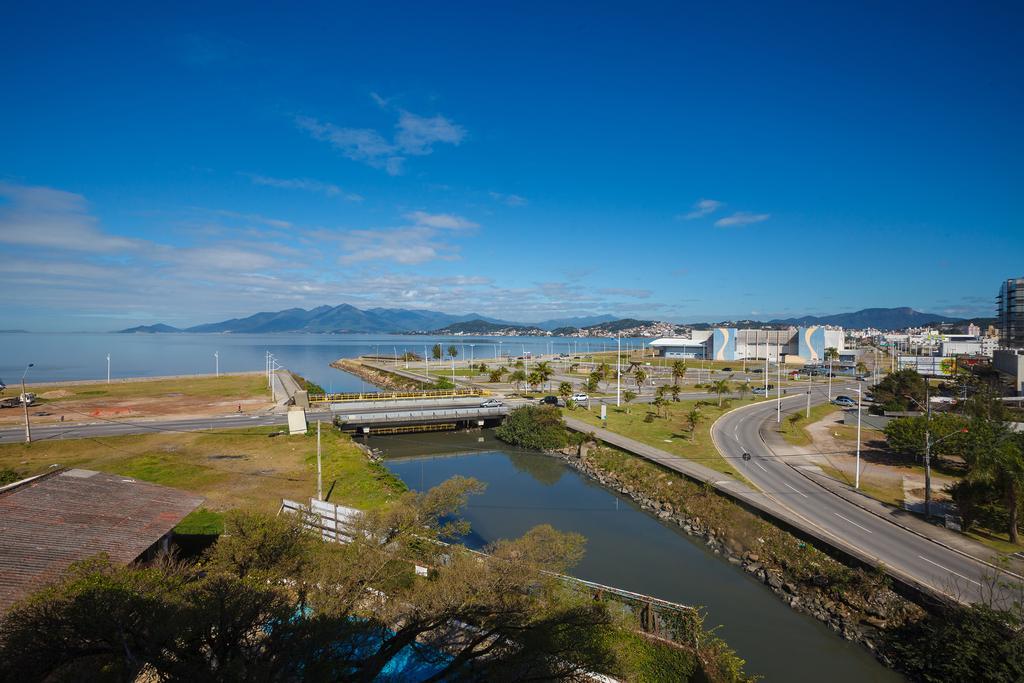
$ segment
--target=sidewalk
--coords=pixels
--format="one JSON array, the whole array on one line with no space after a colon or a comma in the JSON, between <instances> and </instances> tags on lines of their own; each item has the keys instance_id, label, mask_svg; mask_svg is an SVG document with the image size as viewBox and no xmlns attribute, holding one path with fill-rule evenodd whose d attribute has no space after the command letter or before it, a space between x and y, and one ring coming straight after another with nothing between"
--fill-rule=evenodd
<instances>
[{"instance_id":1,"label":"sidewalk","mask_svg":"<svg viewBox=\"0 0 1024 683\"><path fill-rule=\"evenodd\" d=\"M854 489L847 484L825 474L811 459L819 454L812 448L790 445L773 427L770 419L760 427L760 435L772 452L810 481L864 510L920 536L952 550L989 564L1002 566L1005 560L1007 570L1024 576L1024 560L1007 556L961 533L928 522L911 512L885 504Z\"/></svg>"}]
</instances>

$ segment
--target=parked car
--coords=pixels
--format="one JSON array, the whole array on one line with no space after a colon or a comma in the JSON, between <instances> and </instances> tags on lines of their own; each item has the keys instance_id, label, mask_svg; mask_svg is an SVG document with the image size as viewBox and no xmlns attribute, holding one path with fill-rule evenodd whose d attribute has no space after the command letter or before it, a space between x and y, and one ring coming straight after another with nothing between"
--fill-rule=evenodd
<instances>
[{"instance_id":1,"label":"parked car","mask_svg":"<svg viewBox=\"0 0 1024 683\"><path fill-rule=\"evenodd\" d=\"M844 407L855 407L857 404L857 402L849 396L841 395L833 399L832 403Z\"/></svg>"},{"instance_id":2,"label":"parked car","mask_svg":"<svg viewBox=\"0 0 1024 683\"><path fill-rule=\"evenodd\" d=\"M734 370L730 367L724 367L720 369L723 372L731 372Z\"/></svg>"},{"instance_id":3,"label":"parked car","mask_svg":"<svg viewBox=\"0 0 1024 683\"><path fill-rule=\"evenodd\" d=\"M482 402L479 407L484 408L494 408L501 407L504 405L501 401L492 398Z\"/></svg>"},{"instance_id":4,"label":"parked car","mask_svg":"<svg viewBox=\"0 0 1024 683\"><path fill-rule=\"evenodd\" d=\"M760 387L754 387L751 392L755 395L766 395L768 391L763 387L758 386Z\"/></svg>"},{"instance_id":5,"label":"parked car","mask_svg":"<svg viewBox=\"0 0 1024 683\"><path fill-rule=\"evenodd\" d=\"M754 368L750 370L753 373L762 373L764 372L763 368Z\"/></svg>"},{"instance_id":6,"label":"parked car","mask_svg":"<svg viewBox=\"0 0 1024 683\"><path fill-rule=\"evenodd\" d=\"M559 406L559 400L557 396L552 395L548 395L540 399L539 404Z\"/></svg>"},{"instance_id":7,"label":"parked car","mask_svg":"<svg viewBox=\"0 0 1024 683\"><path fill-rule=\"evenodd\" d=\"M586 393L578 392L572 395L571 400L576 403L584 403L589 401L589 397Z\"/></svg>"}]
</instances>

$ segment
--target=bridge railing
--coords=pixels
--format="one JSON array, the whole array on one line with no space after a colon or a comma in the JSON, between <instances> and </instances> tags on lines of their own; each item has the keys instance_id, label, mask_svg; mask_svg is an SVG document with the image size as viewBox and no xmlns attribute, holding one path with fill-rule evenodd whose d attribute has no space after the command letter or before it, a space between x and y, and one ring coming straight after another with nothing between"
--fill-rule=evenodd
<instances>
[{"instance_id":1,"label":"bridge railing","mask_svg":"<svg viewBox=\"0 0 1024 683\"><path fill-rule=\"evenodd\" d=\"M378 401L412 399L424 399L447 398L474 397L486 395L487 391L477 388L458 388L442 390L394 391L309 394L309 403L334 403L368 401Z\"/></svg>"}]
</instances>

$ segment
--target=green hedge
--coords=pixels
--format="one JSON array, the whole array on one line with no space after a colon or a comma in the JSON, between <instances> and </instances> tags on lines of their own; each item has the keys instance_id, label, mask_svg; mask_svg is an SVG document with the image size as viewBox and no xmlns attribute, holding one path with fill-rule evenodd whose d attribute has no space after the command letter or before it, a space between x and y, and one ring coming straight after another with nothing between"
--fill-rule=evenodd
<instances>
[{"instance_id":1,"label":"green hedge","mask_svg":"<svg viewBox=\"0 0 1024 683\"><path fill-rule=\"evenodd\" d=\"M523 406L512 411L495 432L496 436L507 443L523 448L535 450L546 450L564 448L569 442L568 433L563 423L559 409L553 406Z\"/></svg>"}]
</instances>

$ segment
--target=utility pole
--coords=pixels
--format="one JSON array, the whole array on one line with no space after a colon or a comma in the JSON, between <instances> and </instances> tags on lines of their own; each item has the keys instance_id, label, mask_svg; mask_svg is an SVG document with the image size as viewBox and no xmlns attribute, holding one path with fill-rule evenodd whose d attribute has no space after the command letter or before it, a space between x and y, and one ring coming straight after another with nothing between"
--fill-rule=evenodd
<instances>
[{"instance_id":1,"label":"utility pole","mask_svg":"<svg viewBox=\"0 0 1024 683\"><path fill-rule=\"evenodd\" d=\"M617 407L621 406L621 334L617 338L617 352L616 375L617 382L616 395L616 405Z\"/></svg>"},{"instance_id":2,"label":"utility pole","mask_svg":"<svg viewBox=\"0 0 1024 683\"><path fill-rule=\"evenodd\" d=\"M806 392L806 411L805 416L808 420L810 417L810 405L812 380L813 376L808 372L808 388Z\"/></svg>"},{"instance_id":3,"label":"utility pole","mask_svg":"<svg viewBox=\"0 0 1024 683\"><path fill-rule=\"evenodd\" d=\"M111 383L110 382L111 368L111 357L109 353L106 355L107 367L107 384Z\"/></svg>"},{"instance_id":4,"label":"utility pole","mask_svg":"<svg viewBox=\"0 0 1024 683\"><path fill-rule=\"evenodd\" d=\"M925 467L925 515L926 521L930 518L931 486L930 459L931 441L930 432L931 410L931 406L929 394L930 385L927 379L925 379L926 418L924 463Z\"/></svg>"},{"instance_id":5,"label":"utility pole","mask_svg":"<svg viewBox=\"0 0 1024 683\"><path fill-rule=\"evenodd\" d=\"M28 398L26 394L25 378L29 368L34 367L34 363L29 363L26 367L22 377L22 392L21 399L24 411L25 429L26 443L31 443L31 432L28 408Z\"/></svg>"},{"instance_id":6,"label":"utility pole","mask_svg":"<svg viewBox=\"0 0 1024 683\"><path fill-rule=\"evenodd\" d=\"M777 387L776 385L777 393L777 423L781 423L781 397L782 393L781 380L781 350L779 338L777 336Z\"/></svg>"},{"instance_id":7,"label":"utility pole","mask_svg":"<svg viewBox=\"0 0 1024 683\"><path fill-rule=\"evenodd\" d=\"M833 367L832 362L833 356L829 353L829 362L828 385L828 399L830 403L832 399L832 383ZM825 352L828 353L828 351Z\"/></svg>"},{"instance_id":8,"label":"utility pole","mask_svg":"<svg viewBox=\"0 0 1024 683\"><path fill-rule=\"evenodd\" d=\"M857 430L856 458L855 489L859 489L860 472L861 432L861 412L863 392L863 384L859 382L857 391L858 393L858 407Z\"/></svg>"},{"instance_id":9,"label":"utility pole","mask_svg":"<svg viewBox=\"0 0 1024 683\"><path fill-rule=\"evenodd\" d=\"M215 376L219 378L219 351L215 351L213 355L214 355L215 361Z\"/></svg>"},{"instance_id":10,"label":"utility pole","mask_svg":"<svg viewBox=\"0 0 1024 683\"><path fill-rule=\"evenodd\" d=\"M321 422L319 419L317 422L317 500L323 500L322 487L321 447Z\"/></svg>"},{"instance_id":11,"label":"utility pole","mask_svg":"<svg viewBox=\"0 0 1024 683\"><path fill-rule=\"evenodd\" d=\"M765 392L766 398L768 394L769 374L769 337L767 329L766 332L765 355Z\"/></svg>"}]
</instances>

